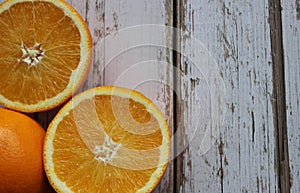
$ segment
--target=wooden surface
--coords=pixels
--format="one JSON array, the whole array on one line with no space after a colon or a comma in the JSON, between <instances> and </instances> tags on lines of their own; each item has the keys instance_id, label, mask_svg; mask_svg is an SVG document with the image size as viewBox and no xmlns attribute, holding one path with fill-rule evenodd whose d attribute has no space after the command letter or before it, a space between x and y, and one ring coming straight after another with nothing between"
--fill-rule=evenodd
<instances>
[{"instance_id":1,"label":"wooden surface","mask_svg":"<svg viewBox=\"0 0 300 193\"><path fill-rule=\"evenodd\" d=\"M93 64L87 80L81 90L85 90L97 86L108 85L121 86L140 91L157 104L166 117L173 134L173 98L171 89L173 82L173 74L168 69L166 65L158 65L152 66L153 61L159 64L172 64L172 51L163 47L159 47L144 45L140 45L140 43L151 39L151 33L139 34L131 39L123 35L127 33L132 33L129 27L151 24L167 25L172 26L172 1L167 2L159 0L116 0L112 1L98 0L85 1L79 0L68 1L83 17L88 25L92 35L94 44L94 55ZM168 168L161 182L154 192L173 192L173 161L171 160ZM39 121L44 123L44 128L48 125L44 120L45 114L37 115ZM50 119L55 113L50 112Z\"/></svg>"},{"instance_id":2,"label":"wooden surface","mask_svg":"<svg viewBox=\"0 0 300 193\"><path fill-rule=\"evenodd\" d=\"M223 127L219 128L219 136L216 142L206 154L200 156L196 150L201 146L201 141L195 140L190 144L189 148L182 156L183 162L182 166L183 170L179 187L181 192L278 192L277 178L274 165L275 161L274 151L275 147L274 128L274 119L272 105L273 79L272 70L270 35L270 26L268 22L268 2L259 0L249 1L206 1L188 0L181 5L181 21L180 25L186 35L182 35L182 43L185 47L185 41L191 38L197 38L206 46L216 60L225 84L226 91L227 111ZM181 59L182 69L189 69L190 65ZM186 108L190 108L194 104L189 104Z\"/></svg>"},{"instance_id":3,"label":"wooden surface","mask_svg":"<svg viewBox=\"0 0 300 193\"><path fill-rule=\"evenodd\" d=\"M82 16L90 28L94 44L94 56L93 65L86 82L81 90L103 85L118 85L139 90L155 102L166 116L174 138L173 151L168 169L154 193L176 192L190 193L203 192L211 193L252 192L287 192L300 193L300 103L300 0L242 0L183 0L67 0ZM124 36L130 27L156 23L161 26L171 26L178 29L165 32L158 45L134 45L135 42L151 42L154 34L144 30L135 37ZM50 111L31 115L46 128L59 108Z\"/></svg>"},{"instance_id":4,"label":"wooden surface","mask_svg":"<svg viewBox=\"0 0 300 193\"><path fill-rule=\"evenodd\" d=\"M176 139L175 149L176 159L171 161L168 169L162 181L154 192L289 192L300 192L299 161L300 156L299 117L299 49L299 2L282 1L283 10L282 20L278 16L279 11L266 0L242 1L209 0L163 1L156 0L152 1L142 0L86 1L72 0L68 2L79 11L89 25L94 41L94 63L88 78L82 90L101 85L117 85L137 89L153 100L165 114ZM226 89L226 114L222 128L212 128L212 121L215 117L211 112L212 99L207 79L195 66L194 61L199 51L190 45L195 39L203 43L219 68ZM147 46L118 51L118 44L124 43L124 39L114 38L125 28L145 24L157 24L177 27L181 31L177 34L170 33L166 39L174 38L173 47L177 49L181 55L169 49L159 47ZM203 153L201 150L207 129L217 133L217 140L213 141L213 137L210 145ZM150 61L157 61L174 65L180 69L179 73L170 72L164 65L151 67ZM35 115L45 128L55 111ZM285 154L280 152L288 141L289 149L289 167L282 167ZM286 98L286 126L280 117L282 113L280 104ZM279 84L285 80L286 97L279 97L275 92L283 91ZM290 170L291 185L282 176L284 172L282 168ZM280 39L276 30L282 30L283 46L276 40ZM282 79L278 70L283 63L285 79ZM139 38L150 39L152 34L146 33ZM280 54L271 55L283 51L284 60L280 62ZM281 136L287 130L288 140ZM146 81L154 75L156 81ZM278 18L283 27L278 29ZM201 124L195 124L201 119ZM109 42L103 43L104 38ZM183 153L177 156L184 149Z\"/></svg>"},{"instance_id":5,"label":"wooden surface","mask_svg":"<svg viewBox=\"0 0 300 193\"><path fill-rule=\"evenodd\" d=\"M296 1L282 1L283 13L282 11L283 35L284 63L285 65L285 79L286 95L287 117L288 139L289 158L290 172L290 184L292 193L296 193L300 192L300 116L300 108L299 104L300 96L300 33L300 0Z\"/></svg>"}]
</instances>

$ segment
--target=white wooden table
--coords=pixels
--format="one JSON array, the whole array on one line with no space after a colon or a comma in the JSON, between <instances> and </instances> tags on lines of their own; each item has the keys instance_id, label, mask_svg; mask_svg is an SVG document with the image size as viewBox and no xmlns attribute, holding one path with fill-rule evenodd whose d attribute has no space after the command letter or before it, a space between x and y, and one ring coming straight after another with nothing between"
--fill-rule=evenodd
<instances>
[{"instance_id":1,"label":"white wooden table","mask_svg":"<svg viewBox=\"0 0 300 193\"><path fill-rule=\"evenodd\" d=\"M300 193L300 104L300 0L294 0L204 0L67 0L78 11L88 23L94 42L94 59L92 69L82 90L97 86L106 85L126 86L141 91L158 105L167 118L174 137L173 158L163 179L154 192L168 193L175 192L196 193L267 192ZM159 29L166 29L165 26L175 27L179 33L171 30L160 33L166 35L155 45L149 45L153 37L160 37L153 32L145 30L145 24L152 24ZM223 85L219 85L220 79L209 81L203 65L197 64L203 62L217 66ZM59 109L33 115L45 128ZM135 32L137 37L121 36L127 33ZM124 50L135 39L137 45ZM196 49L195 45L202 45L203 50ZM206 58L199 60L201 52ZM142 32L133 31L142 28ZM281 13L279 3L282 7Z\"/></svg>"}]
</instances>

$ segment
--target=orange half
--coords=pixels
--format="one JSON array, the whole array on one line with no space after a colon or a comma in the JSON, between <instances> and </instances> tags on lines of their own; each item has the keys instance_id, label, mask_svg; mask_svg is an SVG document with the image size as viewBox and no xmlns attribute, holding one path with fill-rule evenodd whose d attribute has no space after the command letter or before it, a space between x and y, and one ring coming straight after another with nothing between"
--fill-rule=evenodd
<instances>
[{"instance_id":1,"label":"orange half","mask_svg":"<svg viewBox=\"0 0 300 193\"><path fill-rule=\"evenodd\" d=\"M62 0L8 0L0 4L0 104L13 109L25 112L33 112L44 111L56 107L68 99L80 86L85 79L91 62L92 50L92 39L87 26L82 18L72 7Z\"/></svg>"},{"instance_id":2,"label":"orange half","mask_svg":"<svg viewBox=\"0 0 300 193\"><path fill-rule=\"evenodd\" d=\"M122 88L114 87L98 87L84 92L73 98L61 109L49 126L46 135L44 151L44 160L46 173L52 185L58 192L69 193L81 192L82 193L120 193L151 192L159 182L163 175L168 163L170 148L170 132L166 121L164 117L157 107L148 99L138 92Z\"/></svg>"}]
</instances>

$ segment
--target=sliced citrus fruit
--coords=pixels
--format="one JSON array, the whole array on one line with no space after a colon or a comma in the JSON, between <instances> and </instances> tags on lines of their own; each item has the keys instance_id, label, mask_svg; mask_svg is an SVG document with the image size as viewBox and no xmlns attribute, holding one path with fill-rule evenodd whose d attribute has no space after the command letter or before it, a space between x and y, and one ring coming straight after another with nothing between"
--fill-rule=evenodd
<instances>
[{"instance_id":1,"label":"sliced citrus fruit","mask_svg":"<svg viewBox=\"0 0 300 193\"><path fill-rule=\"evenodd\" d=\"M25 112L35 112L47 110L56 107L68 99L80 86L84 80L88 71L91 61L92 49L92 41L90 33L84 21L81 17L72 7L62 0L8 0L0 4L0 104L13 109Z\"/></svg>"},{"instance_id":2,"label":"sliced citrus fruit","mask_svg":"<svg viewBox=\"0 0 300 193\"><path fill-rule=\"evenodd\" d=\"M59 192L115 193L150 192L154 189L162 177L166 169L169 157L170 147L170 133L166 120L160 111L151 101L141 94L135 91L117 87L98 87L84 92L76 96L63 107L49 125L46 135L44 150L44 160L46 173L53 187Z\"/></svg>"}]
</instances>

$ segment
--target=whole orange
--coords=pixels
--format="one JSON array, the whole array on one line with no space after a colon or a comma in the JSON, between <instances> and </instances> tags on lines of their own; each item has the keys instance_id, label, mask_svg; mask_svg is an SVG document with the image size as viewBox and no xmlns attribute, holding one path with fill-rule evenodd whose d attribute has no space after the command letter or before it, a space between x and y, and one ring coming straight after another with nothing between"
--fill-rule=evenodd
<instances>
[{"instance_id":1,"label":"whole orange","mask_svg":"<svg viewBox=\"0 0 300 193\"><path fill-rule=\"evenodd\" d=\"M49 185L47 185L46 177L43 169L42 152L45 132L39 124L25 115L11 110L0 108L0 193L37 193L48 192Z\"/></svg>"}]
</instances>

